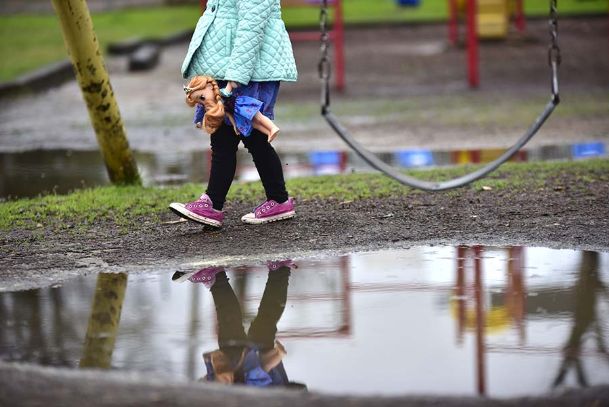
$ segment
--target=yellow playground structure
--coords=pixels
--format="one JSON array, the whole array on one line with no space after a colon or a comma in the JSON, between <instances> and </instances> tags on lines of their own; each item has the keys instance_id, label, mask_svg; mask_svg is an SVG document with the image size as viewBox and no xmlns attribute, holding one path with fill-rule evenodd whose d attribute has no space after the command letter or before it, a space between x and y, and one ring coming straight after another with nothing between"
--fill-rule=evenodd
<instances>
[{"instance_id":1,"label":"yellow playground structure","mask_svg":"<svg viewBox=\"0 0 609 407\"><path fill-rule=\"evenodd\" d=\"M479 39L501 39L506 38L508 31L511 15L515 16L515 23L518 30L520 31L524 30L524 16L522 10L522 0L476 0L476 29ZM457 0L457 8L460 15L465 15L467 11L467 0Z\"/></svg>"}]
</instances>

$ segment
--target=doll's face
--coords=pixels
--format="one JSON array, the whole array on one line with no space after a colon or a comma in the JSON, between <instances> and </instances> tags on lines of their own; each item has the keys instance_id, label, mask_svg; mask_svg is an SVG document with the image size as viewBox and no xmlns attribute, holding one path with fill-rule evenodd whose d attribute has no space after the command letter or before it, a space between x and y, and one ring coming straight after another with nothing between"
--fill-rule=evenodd
<instances>
[{"instance_id":1,"label":"doll's face","mask_svg":"<svg viewBox=\"0 0 609 407\"><path fill-rule=\"evenodd\" d=\"M190 96L192 100L194 100L199 104L205 107L206 110L214 106L216 102L215 96L213 90L211 83L208 83L204 89L199 90L192 92L191 96Z\"/></svg>"}]
</instances>

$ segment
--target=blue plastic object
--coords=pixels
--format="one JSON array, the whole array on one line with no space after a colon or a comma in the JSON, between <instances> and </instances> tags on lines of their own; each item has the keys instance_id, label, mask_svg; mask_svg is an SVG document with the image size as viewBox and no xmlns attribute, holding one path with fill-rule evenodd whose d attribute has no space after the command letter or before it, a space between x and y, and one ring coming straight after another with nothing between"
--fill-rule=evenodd
<instances>
[{"instance_id":1,"label":"blue plastic object","mask_svg":"<svg viewBox=\"0 0 609 407\"><path fill-rule=\"evenodd\" d=\"M593 142L591 143L580 143L572 145L572 155L573 159L581 159L586 158L603 156L606 154L605 145L601 142Z\"/></svg>"},{"instance_id":2,"label":"blue plastic object","mask_svg":"<svg viewBox=\"0 0 609 407\"><path fill-rule=\"evenodd\" d=\"M315 167L323 165L340 165L341 160L340 151L314 151L309 154L309 160L311 164Z\"/></svg>"},{"instance_id":3,"label":"blue plastic object","mask_svg":"<svg viewBox=\"0 0 609 407\"><path fill-rule=\"evenodd\" d=\"M341 167L342 153L339 151L314 151L309 154L309 162L313 168L314 174L319 175L337 174L341 173Z\"/></svg>"},{"instance_id":4,"label":"blue plastic object","mask_svg":"<svg viewBox=\"0 0 609 407\"><path fill-rule=\"evenodd\" d=\"M396 1L399 6L406 7L416 7L420 5L420 0L396 0Z\"/></svg>"},{"instance_id":5,"label":"blue plastic object","mask_svg":"<svg viewBox=\"0 0 609 407\"><path fill-rule=\"evenodd\" d=\"M423 167L430 166L434 165L434 159L431 150L421 149L417 149L413 150L402 150L395 152L395 157L399 165L399 166L408 168L415 167Z\"/></svg>"}]
</instances>

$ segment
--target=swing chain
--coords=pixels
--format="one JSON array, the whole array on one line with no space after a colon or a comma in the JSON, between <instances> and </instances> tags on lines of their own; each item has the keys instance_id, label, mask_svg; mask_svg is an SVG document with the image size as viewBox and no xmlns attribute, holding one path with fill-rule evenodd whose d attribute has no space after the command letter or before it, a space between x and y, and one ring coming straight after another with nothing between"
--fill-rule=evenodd
<instances>
[{"instance_id":1,"label":"swing chain","mask_svg":"<svg viewBox=\"0 0 609 407\"><path fill-rule=\"evenodd\" d=\"M549 49L549 60L550 66L553 62L560 66L561 60L561 52L560 48L558 44L558 21L557 0L551 0L550 9L550 19L549 24L551 43Z\"/></svg>"},{"instance_id":2,"label":"swing chain","mask_svg":"<svg viewBox=\"0 0 609 407\"><path fill-rule=\"evenodd\" d=\"M558 19L557 0L550 0L550 18L549 23L550 45L548 51L548 62L552 70L552 98L557 104L559 101L559 96L557 75L558 67L561 63L562 58L560 48L558 44Z\"/></svg>"},{"instance_id":3,"label":"swing chain","mask_svg":"<svg viewBox=\"0 0 609 407\"><path fill-rule=\"evenodd\" d=\"M320 42L320 49L321 57L318 66L318 71L319 77L322 81L321 107L323 115L329 108L330 102L330 85L331 65L328 56L329 41L328 22L328 0L321 0L320 17L320 29L321 33Z\"/></svg>"}]
</instances>

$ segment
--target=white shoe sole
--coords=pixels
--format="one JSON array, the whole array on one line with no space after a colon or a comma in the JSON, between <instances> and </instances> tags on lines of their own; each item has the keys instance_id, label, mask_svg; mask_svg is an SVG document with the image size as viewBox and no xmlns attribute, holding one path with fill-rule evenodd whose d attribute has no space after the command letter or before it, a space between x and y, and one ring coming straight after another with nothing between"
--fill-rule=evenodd
<instances>
[{"instance_id":1,"label":"white shoe sole","mask_svg":"<svg viewBox=\"0 0 609 407\"><path fill-rule=\"evenodd\" d=\"M177 215L188 220L194 221L194 222L206 225L219 228L222 226L222 223L218 221L198 215L186 209L184 204L180 203L170 203L169 208Z\"/></svg>"},{"instance_id":2,"label":"white shoe sole","mask_svg":"<svg viewBox=\"0 0 609 407\"><path fill-rule=\"evenodd\" d=\"M249 224L263 224L293 218L295 215L295 211L290 211L285 213L269 217L261 218L255 218L254 213L249 213L245 215L241 218L242 222Z\"/></svg>"}]
</instances>

